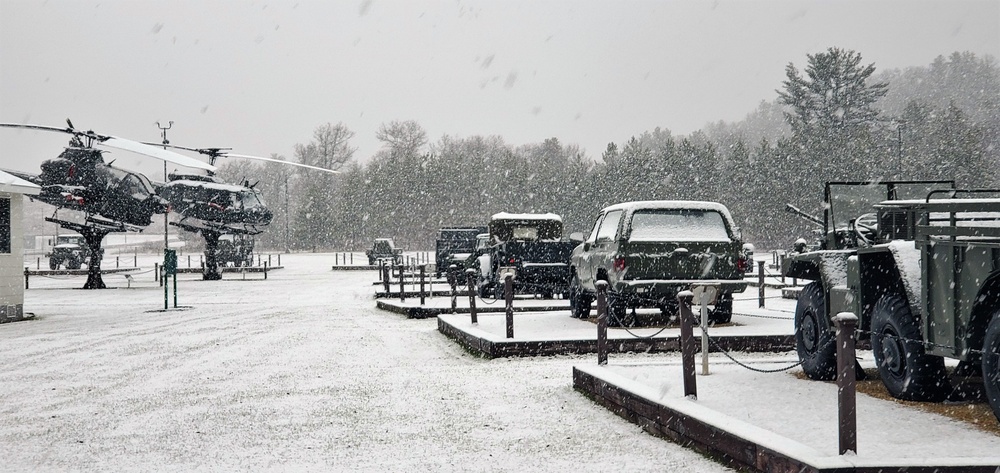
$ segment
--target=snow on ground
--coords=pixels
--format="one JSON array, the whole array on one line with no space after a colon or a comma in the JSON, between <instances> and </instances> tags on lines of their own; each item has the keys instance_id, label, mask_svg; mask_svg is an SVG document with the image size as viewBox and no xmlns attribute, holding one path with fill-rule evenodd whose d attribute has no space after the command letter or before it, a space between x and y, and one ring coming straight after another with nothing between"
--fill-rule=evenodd
<instances>
[{"instance_id":1,"label":"snow on ground","mask_svg":"<svg viewBox=\"0 0 1000 473\"><path fill-rule=\"evenodd\" d=\"M106 283L119 289L83 291L84 277L32 277L24 308L37 316L34 320L0 325L0 355L5 361L0 376L0 440L5 452L0 471L114 470L119 471L259 470L294 471L411 471L415 470L456 471L676 471L709 472L729 470L685 448L648 435L572 390L571 366L594 363L592 357L557 357L486 360L473 357L437 332L435 319L413 320L374 309L374 271L333 272L333 254L297 254L282 256L285 269L273 271L265 282L260 274L225 274L223 281L206 282L191 274L178 275L179 309L163 311L164 293L149 272L137 271L130 283L124 276L105 276ZM139 263L148 269L155 257L139 257Z\"/></svg>"}]
</instances>

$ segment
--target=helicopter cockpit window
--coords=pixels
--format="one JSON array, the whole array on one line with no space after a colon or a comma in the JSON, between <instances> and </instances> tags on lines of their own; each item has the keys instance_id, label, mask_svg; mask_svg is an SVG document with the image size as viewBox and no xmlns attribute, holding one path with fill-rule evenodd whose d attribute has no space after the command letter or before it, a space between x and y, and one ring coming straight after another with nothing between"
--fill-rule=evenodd
<instances>
[{"instance_id":1,"label":"helicopter cockpit window","mask_svg":"<svg viewBox=\"0 0 1000 473\"><path fill-rule=\"evenodd\" d=\"M149 195L148 190L142 185L143 183L133 174L127 174L122 180L121 187L124 193L134 197L141 198Z\"/></svg>"},{"instance_id":2,"label":"helicopter cockpit window","mask_svg":"<svg viewBox=\"0 0 1000 473\"><path fill-rule=\"evenodd\" d=\"M241 192L242 199L242 203L244 208L252 208L259 207L263 206L263 202L260 200L260 196L255 193L251 192Z\"/></svg>"}]
</instances>

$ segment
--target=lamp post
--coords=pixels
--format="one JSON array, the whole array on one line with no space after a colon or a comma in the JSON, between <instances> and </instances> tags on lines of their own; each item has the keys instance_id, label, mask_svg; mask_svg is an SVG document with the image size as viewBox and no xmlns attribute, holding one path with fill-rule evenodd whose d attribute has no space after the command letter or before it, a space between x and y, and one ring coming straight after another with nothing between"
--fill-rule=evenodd
<instances>
[{"instance_id":1,"label":"lamp post","mask_svg":"<svg viewBox=\"0 0 1000 473\"><path fill-rule=\"evenodd\" d=\"M166 151L168 142L167 138L167 130L172 127L173 121L168 121L168 125L164 128L157 120L156 125L161 130L162 142ZM164 250L168 249L169 245L168 232L169 225L168 223L169 211L164 213ZM167 167L166 161L164 161L164 183L168 182Z\"/></svg>"}]
</instances>

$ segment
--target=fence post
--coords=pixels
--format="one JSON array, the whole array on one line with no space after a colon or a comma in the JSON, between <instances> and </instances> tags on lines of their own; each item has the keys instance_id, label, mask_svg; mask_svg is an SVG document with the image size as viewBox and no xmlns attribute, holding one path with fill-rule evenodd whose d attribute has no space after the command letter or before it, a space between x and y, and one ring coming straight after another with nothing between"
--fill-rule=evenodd
<instances>
[{"instance_id":1,"label":"fence post","mask_svg":"<svg viewBox=\"0 0 1000 473\"><path fill-rule=\"evenodd\" d=\"M271 260L272 262L271 255L272 254L268 254L267 264L270 265L271 265Z\"/></svg>"},{"instance_id":2,"label":"fence post","mask_svg":"<svg viewBox=\"0 0 1000 473\"><path fill-rule=\"evenodd\" d=\"M36 270L40 270L40 257L36 257Z\"/></svg>"},{"instance_id":3,"label":"fence post","mask_svg":"<svg viewBox=\"0 0 1000 473\"><path fill-rule=\"evenodd\" d=\"M270 262L266 262L263 267L263 269L264 279L267 280L268 274L268 269Z\"/></svg>"},{"instance_id":4,"label":"fence post","mask_svg":"<svg viewBox=\"0 0 1000 473\"><path fill-rule=\"evenodd\" d=\"M29 269L30 268L26 267L24 269L25 289L29 289Z\"/></svg>"},{"instance_id":5,"label":"fence post","mask_svg":"<svg viewBox=\"0 0 1000 473\"><path fill-rule=\"evenodd\" d=\"M758 273L759 295L759 305L760 309L765 307L765 290L764 273L765 261L758 261Z\"/></svg>"},{"instance_id":6,"label":"fence post","mask_svg":"<svg viewBox=\"0 0 1000 473\"><path fill-rule=\"evenodd\" d=\"M154 262L154 282L159 281L159 267L158 262Z\"/></svg>"},{"instance_id":7,"label":"fence post","mask_svg":"<svg viewBox=\"0 0 1000 473\"><path fill-rule=\"evenodd\" d=\"M420 267L420 290L419 288L420 302L422 307L425 303L425 268L422 264Z\"/></svg>"},{"instance_id":8,"label":"fence post","mask_svg":"<svg viewBox=\"0 0 1000 473\"><path fill-rule=\"evenodd\" d=\"M389 297L389 290L390 292L389 283L389 268L387 267L387 263L383 261L380 264L380 275L382 275L382 279L386 296Z\"/></svg>"},{"instance_id":9,"label":"fence post","mask_svg":"<svg viewBox=\"0 0 1000 473\"><path fill-rule=\"evenodd\" d=\"M446 275L447 281L451 289L451 313L453 314L457 313L457 274L457 266L453 264L449 266Z\"/></svg>"},{"instance_id":10,"label":"fence post","mask_svg":"<svg viewBox=\"0 0 1000 473\"><path fill-rule=\"evenodd\" d=\"M470 305L471 323L474 324L478 324L476 302L475 278L476 272L474 269L470 268L466 270L468 288Z\"/></svg>"},{"instance_id":11,"label":"fence post","mask_svg":"<svg viewBox=\"0 0 1000 473\"><path fill-rule=\"evenodd\" d=\"M608 360L607 325L608 310L607 305L607 283L604 279L596 282L597 296L597 341L598 365L606 365Z\"/></svg>"},{"instance_id":12,"label":"fence post","mask_svg":"<svg viewBox=\"0 0 1000 473\"><path fill-rule=\"evenodd\" d=\"M120 257L118 256L116 256L116 269L120 268Z\"/></svg>"},{"instance_id":13,"label":"fence post","mask_svg":"<svg viewBox=\"0 0 1000 473\"><path fill-rule=\"evenodd\" d=\"M280 252L277 256L277 262L278 266L281 266L281 256Z\"/></svg>"},{"instance_id":14,"label":"fence post","mask_svg":"<svg viewBox=\"0 0 1000 473\"><path fill-rule=\"evenodd\" d=\"M854 334L858 320L857 316L848 312L842 312L834 317L837 327L837 364L838 368L837 381L838 387L839 453L844 456L848 451L857 453L856 395L855 348Z\"/></svg>"},{"instance_id":15,"label":"fence post","mask_svg":"<svg viewBox=\"0 0 1000 473\"><path fill-rule=\"evenodd\" d=\"M399 269L399 276L400 298L400 302L405 302L405 289L404 270L402 264L398 267Z\"/></svg>"},{"instance_id":16,"label":"fence post","mask_svg":"<svg viewBox=\"0 0 1000 473\"><path fill-rule=\"evenodd\" d=\"M339 266L340 265L339 260L340 253L335 253L335 266Z\"/></svg>"},{"instance_id":17,"label":"fence post","mask_svg":"<svg viewBox=\"0 0 1000 473\"><path fill-rule=\"evenodd\" d=\"M680 339L682 355L682 367L684 390L685 397L691 396L697 399L697 392L695 372L695 342L693 332L693 314L691 308L694 295L692 291L681 291L677 297L678 301L679 315L681 324L680 331Z\"/></svg>"},{"instance_id":18,"label":"fence post","mask_svg":"<svg viewBox=\"0 0 1000 473\"><path fill-rule=\"evenodd\" d=\"M504 278L505 284L504 292L506 304L506 338L514 338L513 309L513 276L508 272Z\"/></svg>"}]
</instances>

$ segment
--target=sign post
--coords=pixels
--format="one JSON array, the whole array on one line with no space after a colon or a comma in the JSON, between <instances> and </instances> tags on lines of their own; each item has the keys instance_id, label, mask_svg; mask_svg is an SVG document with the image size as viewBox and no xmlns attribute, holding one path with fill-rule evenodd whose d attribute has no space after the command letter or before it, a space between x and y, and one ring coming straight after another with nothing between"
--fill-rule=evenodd
<instances>
[{"instance_id":1,"label":"sign post","mask_svg":"<svg viewBox=\"0 0 1000 473\"><path fill-rule=\"evenodd\" d=\"M169 290L167 282L167 277L173 275L174 297L174 307L177 308L177 290L176 285L177 259L176 250L170 249L165 249L164 252L163 275L164 297L164 310L168 309Z\"/></svg>"}]
</instances>

